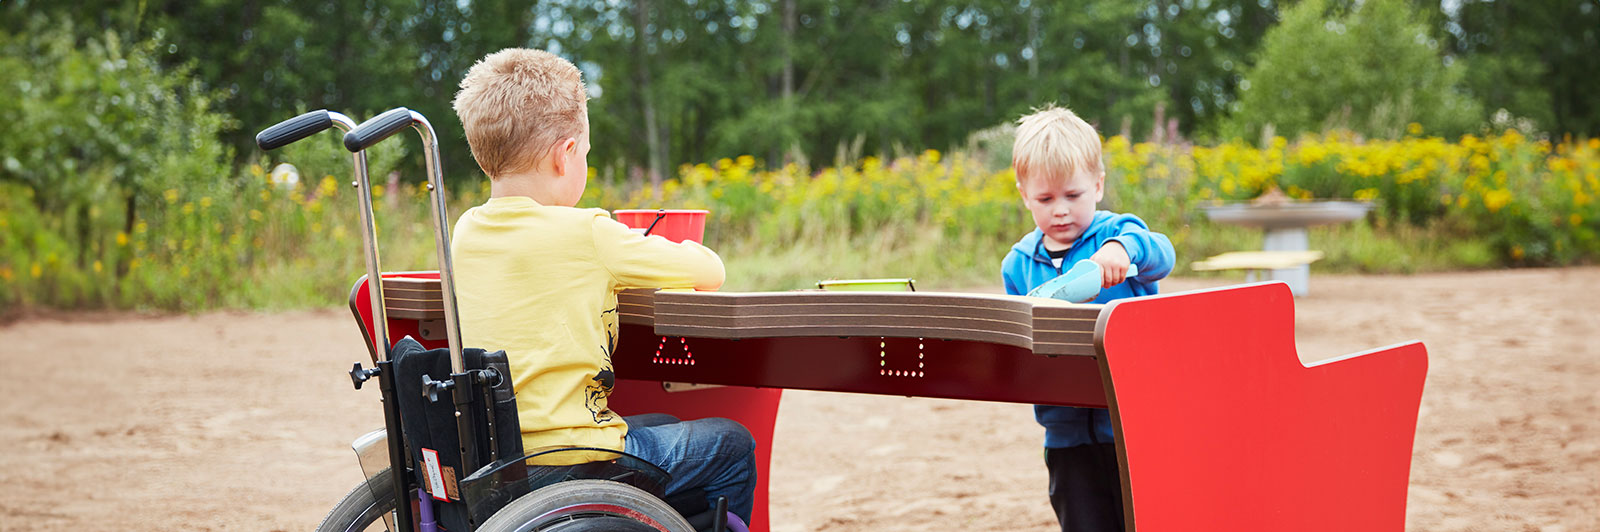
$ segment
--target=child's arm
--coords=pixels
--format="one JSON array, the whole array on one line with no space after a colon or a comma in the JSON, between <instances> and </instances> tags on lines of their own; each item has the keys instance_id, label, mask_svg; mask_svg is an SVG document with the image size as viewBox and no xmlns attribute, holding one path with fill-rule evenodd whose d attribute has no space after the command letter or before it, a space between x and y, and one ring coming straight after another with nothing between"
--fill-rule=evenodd
<instances>
[{"instance_id":1,"label":"child's arm","mask_svg":"<svg viewBox=\"0 0 1600 532\"><path fill-rule=\"evenodd\" d=\"M1175 268L1175 251L1167 235L1151 231L1142 219L1130 214L1122 214L1112 221L1117 235L1108 240L1120 243L1127 254L1130 263L1137 266L1138 272L1135 278L1142 282L1152 282L1166 277Z\"/></svg>"},{"instance_id":2,"label":"child's arm","mask_svg":"<svg viewBox=\"0 0 1600 532\"><path fill-rule=\"evenodd\" d=\"M721 287L725 278L724 266L718 255L701 244L690 241L675 243L660 237L646 237L631 230L623 224L603 215L597 215L593 224L594 238L598 256L604 266L616 280L619 288L691 288L713 290Z\"/></svg>"},{"instance_id":3,"label":"child's arm","mask_svg":"<svg viewBox=\"0 0 1600 532\"><path fill-rule=\"evenodd\" d=\"M1022 286L1018 279L1014 278L1013 270L1017 268L1016 261L1020 260L1021 256L1015 253L1008 252L1001 265L1003 282L1007 294L1012 295L1022 295L1026 294L1026 290Z\"/></svg>"}]
</instances>

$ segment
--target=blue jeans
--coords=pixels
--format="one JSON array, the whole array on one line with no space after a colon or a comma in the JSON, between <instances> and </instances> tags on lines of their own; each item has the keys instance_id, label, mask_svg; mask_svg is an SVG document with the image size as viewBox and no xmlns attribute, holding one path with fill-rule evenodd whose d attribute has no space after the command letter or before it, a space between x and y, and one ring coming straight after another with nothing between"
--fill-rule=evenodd
<instances>
[{"instance_id":1,"label":"blue jeans","mask_svg":"<svg viewBox=\"0 0 1600 532\"><path fill-rule=\"evenodd\" d=\"M709 508L714 508L717 497L727 497L729 510L747 523L751 519L757 475L754 440L746 428L737 422L723 418L707 418L684 422L666 414L645 414L623 418L629 427L625 440L625 452L664 468L672 477L666 488L666 496L697 488L704 490Z\"/></svg>"}]
</instances>

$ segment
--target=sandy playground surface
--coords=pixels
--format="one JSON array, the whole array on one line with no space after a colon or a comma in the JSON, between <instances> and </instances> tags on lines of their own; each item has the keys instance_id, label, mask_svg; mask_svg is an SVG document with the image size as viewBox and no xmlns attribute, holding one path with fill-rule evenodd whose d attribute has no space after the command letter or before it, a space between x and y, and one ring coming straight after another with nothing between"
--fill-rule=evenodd
<instances>
[{"instance_id":1,"label":"sandy playground surface","mask_svg":"<svg viewBox=\"0 0 1600 532\"><path fill-rule=\"evenodd\" d=\"M195 316L74 315L25 319L0 326L0 388L4 396L0 417L0 530L310 530L361 476L347 444L355 437L382 424L375 386L354 392L345 371L366 354L347 311L328 310L277 314L220 313ZM1420 338L1429 347L1430 367L1413 460L1407 529L1418 531L1600 531L1600 267L1391 277L1315 276L1311 295L1297 301L1298 343L1303 359L1313 360ZM771 510L776 532L811 531L1053 530L1039 448L1042 435L1026 405L788 391L780 415L772 472ZM1176 279L1163 283L1167 292L1229 283L1222 279Z\"/></svg>"}]
</instances>

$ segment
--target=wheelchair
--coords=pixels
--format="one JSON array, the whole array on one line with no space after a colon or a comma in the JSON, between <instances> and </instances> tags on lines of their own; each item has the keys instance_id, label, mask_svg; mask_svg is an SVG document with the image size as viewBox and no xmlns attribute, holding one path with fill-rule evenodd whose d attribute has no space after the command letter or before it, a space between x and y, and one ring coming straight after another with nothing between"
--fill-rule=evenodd
<instances>
[{"instance_id":1,"label":"wheelchair","mask_svg":"<svg viewBox=\"0 0 1600 532\"><path fill-rule=\"evenodd\" d=\"M448 224L436 138L426 117L402 107L385 112L359 125L345 115L324 110L311 111L262 130L255 139L262 150L276 149L334 126L346 132L343 143L353 154L354 174L361 210L366 271L352 289L351 306L372 357L372 369L356 363L349 374L355 389L376 378L384 405L385 428L366 434L352 444L366 479L349 491L316 528L319 532L368 530L521 532L648 531L669 532L748 531L721 499L712 507L698 489L665 498L669 474L652 463L616 450L576 447L524 450L506 353L460 347L450 263ZM423 140L439 271L381 275L364 149L408 127L417 131ZM432 297L443 312L443 322L410 326L409 332L435 345L442 336L447 347L429 349L410 334L391 344L383 293L390 279L438 277L442 290Z\"/></svg>"}]
</instances>

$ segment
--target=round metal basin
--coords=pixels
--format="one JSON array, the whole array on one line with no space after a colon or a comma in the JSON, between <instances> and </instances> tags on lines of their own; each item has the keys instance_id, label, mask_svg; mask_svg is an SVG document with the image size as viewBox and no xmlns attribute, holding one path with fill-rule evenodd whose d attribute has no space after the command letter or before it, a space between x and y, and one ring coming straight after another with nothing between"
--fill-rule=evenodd
<instances>
[{"instance_id":1,"label":"round metal basin","mask_svg":"<svg viewBox=\"0 0 1600 532\"><path fill-rule=\"evenodd\" d=\"M1258 227L1269 229L1296 228L1325 224L1347 222L1361 218L1374 207L1371 202L1330 200L1326 201L1297 201L1260 205L1248 203L1236 203L1203 207L1208 217L1214 222L1228 224Z\"/></svg>"}]
</instances>

